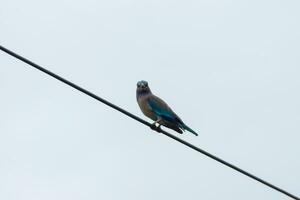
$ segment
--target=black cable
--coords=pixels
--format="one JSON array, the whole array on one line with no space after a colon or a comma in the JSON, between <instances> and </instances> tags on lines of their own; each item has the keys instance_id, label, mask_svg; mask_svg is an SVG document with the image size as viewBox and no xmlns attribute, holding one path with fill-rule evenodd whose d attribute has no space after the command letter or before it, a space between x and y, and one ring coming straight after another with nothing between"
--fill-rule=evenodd
<instances>
[{"instance_id":1,"label":"black cable","mask_svg":"<svg viewBox=\"0 0 300 200\"><path fill-rule=\"evenodd\" d=\"M177 137L161 129L154 126L150 123L140 118L121 108L98 96L79 86L69 81L50 71L38 65L6 48L0 45L0 49L10 55L26 63L39 70L72 87L97 100L109 106L130 117L149 127L154 130L163 134L189 147L215 160L241 173L267 186L273 189L294 199L299 200L300 200L300 198L274 185L248 172L213 155Z\"/></svg>"}]
</instances>

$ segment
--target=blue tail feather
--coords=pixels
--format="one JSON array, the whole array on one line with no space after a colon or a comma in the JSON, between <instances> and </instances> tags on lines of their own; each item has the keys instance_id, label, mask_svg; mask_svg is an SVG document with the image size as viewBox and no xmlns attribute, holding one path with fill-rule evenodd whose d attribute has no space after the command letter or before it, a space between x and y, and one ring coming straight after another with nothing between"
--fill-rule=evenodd
<instances>
[{"instance_id":1,"label":"blue tail feather","mask_svg":"<svg viewBox=\"0 0 300 200\"><path fill-rule=\"evenodd\" d=\"M199 135L193 130L189 127L187 125L183 124L182 127L184 129L192 133L197 136Z\"/></svg>"}]
</instances>

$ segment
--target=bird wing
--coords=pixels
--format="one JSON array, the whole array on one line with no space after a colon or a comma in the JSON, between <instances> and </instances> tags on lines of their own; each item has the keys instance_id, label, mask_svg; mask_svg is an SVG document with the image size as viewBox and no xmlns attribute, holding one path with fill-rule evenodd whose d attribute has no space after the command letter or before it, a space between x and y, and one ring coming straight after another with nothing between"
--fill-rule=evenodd
<instances>
[{"instance_id":1,"label":"bird wing","mask_svg":"<svg viewBox=\"0 0 300 200\"><path fill-rule=\"evenodd\" d=\"M182 121L171 109L163 100L156 96L152 95L148 100L148 103L151 110L158 116L165 120L172 122L178 123L182 123Z\"/></svg>"}]
</instances>

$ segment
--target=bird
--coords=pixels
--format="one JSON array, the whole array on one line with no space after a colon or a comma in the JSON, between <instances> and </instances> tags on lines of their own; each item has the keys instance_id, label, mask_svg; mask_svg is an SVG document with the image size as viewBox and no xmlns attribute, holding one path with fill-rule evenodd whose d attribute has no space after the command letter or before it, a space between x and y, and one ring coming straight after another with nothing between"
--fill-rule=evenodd
<instances>
[{"instance_id":1,"label":"bird","mask_svg":"<svg viewBox=\"0 0 300 200\"><path fill-rule=\"evenodd\" d=\"M172 129L181 134L186 130L190 132L196 136L198 136L198 134L184 123L173 110L169 107L167 103L160 98L154 95L151 91L147 81L142 80L137 82L136 97L139 106L143 114L154 121L152 125L156 127L156 124L159 124L158 129L162 125L168 128Z\"/></svg>"}]
</instances>

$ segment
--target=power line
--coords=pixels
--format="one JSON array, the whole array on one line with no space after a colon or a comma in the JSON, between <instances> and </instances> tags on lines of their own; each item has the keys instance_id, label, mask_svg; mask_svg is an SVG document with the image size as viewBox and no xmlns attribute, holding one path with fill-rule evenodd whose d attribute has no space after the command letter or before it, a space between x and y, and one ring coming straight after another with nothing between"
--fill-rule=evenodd
<instances>
[{"instance_id":1,"label":"power line","mask_svg":"<svg viewBox=\"0 0 300 200\"><path fill-rule=\"evenodd\" d=\"M111 107L128 116L149 127L154 130L163 134L201 153L239 172L265 185L275 190L292 198L296 200L300 200L300 198L274 185L248 172L212 154L208 153L208 152L197 147L192 144L185 141L159 128L148 122L129 112L117 106L102 98L83 88L69 81L54 73L27 59L0 45L0 49L10 55L22 61L43 72L64 83L95 99Z\"/></svg>"}]
</instances>

